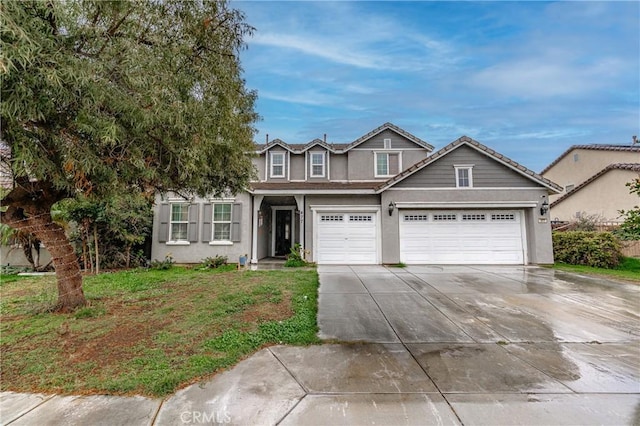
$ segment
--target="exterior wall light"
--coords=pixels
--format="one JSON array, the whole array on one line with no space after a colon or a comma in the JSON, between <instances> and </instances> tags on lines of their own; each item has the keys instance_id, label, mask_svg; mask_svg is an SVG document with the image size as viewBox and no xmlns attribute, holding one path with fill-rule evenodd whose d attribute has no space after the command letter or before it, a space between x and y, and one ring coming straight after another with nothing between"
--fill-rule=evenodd
<instances>
[{"instance_id":1,"label":"exterior wall light","mask_svg":"<svg viewBox=\"0 0 640 426\"><path fill-rule=\"evenodd\" d=\"M540 208L540 215L544 217L549 210L549 204L546 198L544 200Z\"/></svg>"},{"instance_id":2,"label":"exterior wall light","mask_svg":"<svg viewBox=\"0 0 640 426\"><path fill-rule=\"evenodd\" d=\"M391 217L395 208L395 204L392 202L390 202L388 206L389 217L390 215Z\"/></svg>"}]
</instances>

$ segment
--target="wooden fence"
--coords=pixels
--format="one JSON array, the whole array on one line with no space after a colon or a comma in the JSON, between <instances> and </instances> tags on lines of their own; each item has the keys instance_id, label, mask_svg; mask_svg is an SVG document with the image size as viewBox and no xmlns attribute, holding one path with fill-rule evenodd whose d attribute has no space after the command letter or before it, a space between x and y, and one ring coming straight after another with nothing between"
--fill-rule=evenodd
<instances>
[{"instance_id":1,"label":"wooden fence","mask_svg":"<svg viewBox=\"0 0 640 426\"><path fill-rule=\"evenodd\" d=\"M640 258L640 241L636 240L638 241L623 241L622 244L623 247L622 250L623 255L627 257L633 257Z\"/></svg>"}]
</instances>

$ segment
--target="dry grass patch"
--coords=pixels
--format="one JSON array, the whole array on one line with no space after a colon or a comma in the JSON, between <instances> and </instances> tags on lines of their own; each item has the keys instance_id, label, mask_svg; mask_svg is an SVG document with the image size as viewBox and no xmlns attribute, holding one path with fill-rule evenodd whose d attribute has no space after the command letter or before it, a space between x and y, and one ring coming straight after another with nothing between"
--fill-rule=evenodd
<instances>
[{"instance_id":1,"label":"dry grass patch","mask_svg":"<svg viewBox=\"0 0 640 426\"><path fill-rule=\"evenodd\" d=\"M175 268L165 271L126 271L85 278L84 288L91 305L70 314L53 314L46 311L56 300L54 277L31 277L2 283L0 305L0 338L2 377L0 389L25 392L91 393L163 395L230 365L263 346L276 343L308 344L317 342L316 334L317 292L318 281L316 271L242 271L228 270L202 271Z\"/></svg>"}]
</instances>

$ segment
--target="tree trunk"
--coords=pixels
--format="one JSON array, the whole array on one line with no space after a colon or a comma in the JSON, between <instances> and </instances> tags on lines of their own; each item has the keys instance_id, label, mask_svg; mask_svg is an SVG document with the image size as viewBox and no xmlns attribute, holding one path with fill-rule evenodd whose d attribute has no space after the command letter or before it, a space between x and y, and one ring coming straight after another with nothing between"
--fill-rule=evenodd
<instances>
[{"instance_id":1,"label":"tree trunk","mask_svg":"<svg viewBox=\"0 0 640 426\"><path fill-rule=\"evenodd\" d=\"M98 240L97 225L98 224L94 223L94 231L93 229L94 234L95 254L95 271L96 275L99 274L99 251Z\"/></svg>"},{"instance_id":2,"label":"tree trunk","mask_svg":"<svg viewBox=\"0 0 640 426\"><path fill-rule=\"evenodd\" d=\"M16 229L32 234L45 244L51 255L56 274L58 290L58 300L54 308L58 311L68 312L87 304L82 288L82 277L77 257L63 228L52 220L50 212L51 206L60 200L66 198L68 194L58 191L48 182L22 180L2 201L7 210L0 214L2 222Z\"/></svg>"}]
</instances>

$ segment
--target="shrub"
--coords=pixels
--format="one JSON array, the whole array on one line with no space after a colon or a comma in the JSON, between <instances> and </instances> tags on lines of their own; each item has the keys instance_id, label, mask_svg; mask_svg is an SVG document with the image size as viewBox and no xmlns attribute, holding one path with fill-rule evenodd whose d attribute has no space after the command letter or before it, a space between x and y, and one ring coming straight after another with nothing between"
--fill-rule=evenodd
<instances>
[{"instance_id":1,"label":"shrub","mask_svg":"<svg viewBox=\"0 0 640 426\"><path fill-rule=\"evenodd\" d=\"M612 269L618 265L622 257L620 241L611 233L606 232L566 231L566 232L553 232L553 244L554 254L556 262Z\"/></svg>"},{"instance_id":2,"label":"shrub","mask_svg":"<svg viewBox=\"0 0 640 426\"><path fill-rule=\"evenodd\" d=\"M149 269L156 270L167 270L172 268L174 264L174 263L173 259L171 255L166 255L164 260L160 261L161 260L152 260L149 264Z\"/></svg>"},{"instance_id":3,"label":"shrub","mask_svg":"<svg viewBox=\"0 0 640 426\"><path fill-rule=\"evenodd\" d=\"M216 255L215 257L210 257L204 258L201 262L200 269L216 269L223 265L227 263L229 257L225 256Z\"/></svg>"},{"instance_id":4,"label":"shrub","mask_svg":"<svg viewBox=\"0 0 640 426\"><path fill-rule=\"evenodd\" d=\"M291 249L286 261L284 265L286 267L302 267L308 264L303 257L301 253L301 245L296 243Z\"/></svg>"}]
</instances>

